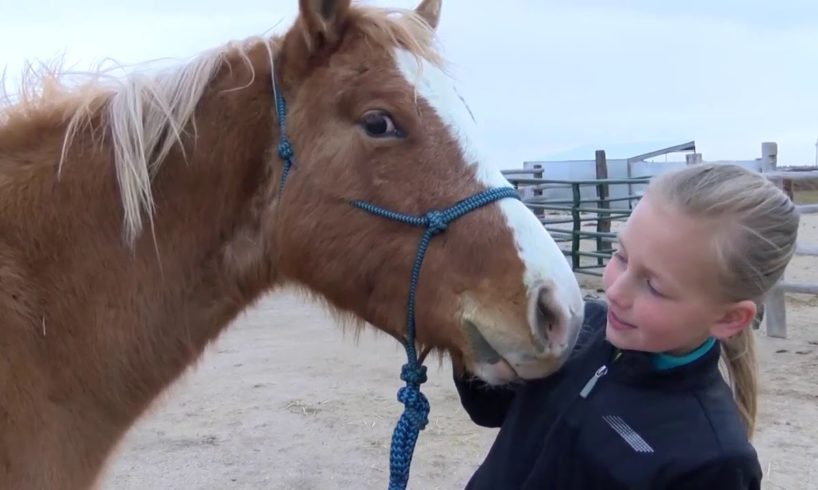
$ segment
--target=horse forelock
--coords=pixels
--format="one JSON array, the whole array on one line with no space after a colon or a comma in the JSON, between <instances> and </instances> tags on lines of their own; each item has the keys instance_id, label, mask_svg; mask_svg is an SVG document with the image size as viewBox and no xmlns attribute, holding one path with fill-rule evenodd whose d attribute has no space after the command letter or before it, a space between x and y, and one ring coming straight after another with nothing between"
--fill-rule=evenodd
<instances>
[{"instance_id":1,"label":"horse forelock","mask_svg":"<svg viewBox=\"0 0 818 490\"><path fill-rule=\"evenodd\" d=\"M259 46L266 47L272 67L281 38L254 36L240 42L234 42L200 53L188 61L159 71L139 71L149 63L137 65L123 77L112 74L113 69L100 68L86 71L65 71L58 64L38 66L26 65L17 93L10 94L6 88L5 73L0 81L0 136L36 122L66 126L59 167L61 173L73 140L89 123L93 116L102 116L100 129L107 134L111 146L124 214L124 239L131 246L144 229L144 217L152 220L154 208L151 180L171 149L180 144L188 126L195 132L194 114L210 82L227 61L239 57L254 78L256 70L248 55L250 49ZM434 31L414 10L381 8L372 6L355 6L350 11L349 19L352 28L360 32L370 41L387 48L400 47L416 58L419 67L423 59L441 67L443 62L432 42Z\"/></svg>"}]
</instances>

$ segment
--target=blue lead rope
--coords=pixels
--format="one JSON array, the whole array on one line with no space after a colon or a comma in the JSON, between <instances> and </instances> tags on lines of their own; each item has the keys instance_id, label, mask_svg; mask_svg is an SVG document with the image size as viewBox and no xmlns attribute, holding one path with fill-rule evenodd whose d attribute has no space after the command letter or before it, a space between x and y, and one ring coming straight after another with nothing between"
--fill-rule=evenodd
<instances>
[{"instance_id":1,"label":"blue lead rope","mask_svg":"<svg viewBox=\"0 0 818 490\"><path fill-rule=\"evenodd\" d=\"M397 424L393 433L390 455L390 473L389 490L404 490L407 484L412 457L419 432L424 429L428 422L429 404L424 394L420 391L420 385L427 380L426 367L419 363L415 347L415 301L421 266L432 237L445 231L451 222L472 211L503 198L519 198L517 191L511 187L489 189L469 197L441 211L433 210L422 216L409 215L388 210L367 202L355 200L352 205L374 215L414 226L426 228L420 240L410 278L407 307L407 329L406 338L403 343L406 351L408 362L402 366L401 379L407 384L398 391L397 400L404 404L404 411Z\"/></svg>"},{"instance_id":2,"label":"blue lead rope","mask_svg":"<svg viewBox=\"0 0 818 490\"><path fill-rule=\"evenodd\" d=\"M402 366L400 378L407 384L397 392L397 398L405 407L393 433L390 455L390 469L389 490L404 490L408 484L410 466L419 432L427 426L430 407L428 401L419 386L427 381L426 367L419 361L415 346L415 301L421 266L432 237L445 231L450 223L468 213L498 200L506 198L521 199L516 189L509 187L488 189L466 198L443 210L432 210L421 216L405 214L388 210L371 203L358 200L352 201L351 205L374 215L413 226L426 228L419 243L411 274L407 305L407 335L403 343L409 361ZM285 132L286 104L274 78L275 102L279 125L280 140L277 148L279 156L284 162L278 196L280 200L288 176L294 164L294 152Z\"/></svg>"},{"instance_id":3,"label":"blue lead rope","mask_svg":"<svg viewBox=\"0 0 818 490\"><path fill-rule=\"evenodd\" d=\"M277 148L278 154L283 162L283 167L278 196L280 200L289 173L294 163L294 151L287 136L285 127L286 121L286 102L274 78L274 85L275 105L279 127L279 142Z\"/></svg>"}]
</instances>

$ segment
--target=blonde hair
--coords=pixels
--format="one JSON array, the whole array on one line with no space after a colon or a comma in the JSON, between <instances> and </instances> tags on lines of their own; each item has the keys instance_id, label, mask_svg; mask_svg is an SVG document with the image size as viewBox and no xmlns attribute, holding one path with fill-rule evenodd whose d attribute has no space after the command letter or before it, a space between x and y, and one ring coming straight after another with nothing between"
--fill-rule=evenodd
<instances>
[{"instance_id":1,"label":"blonde hair","mask_svg":"<svg viewBox=\"0 0 818 490\"><path fill-rule=\"evenodd\" d=\"M686 215L719 223L719 232L713 239L717 262L716 292L727 301L753 300L760 308L765 296L781 278L795 251L800 217L794 204L787 195L763 175L734 164L701 164L662 174L653 179L646 192ZM749 438L754 434L758 392L754 338L750 328L743 328L739 334L721 342L722 354L739 411Z\"/></svg>"}]
</instances>

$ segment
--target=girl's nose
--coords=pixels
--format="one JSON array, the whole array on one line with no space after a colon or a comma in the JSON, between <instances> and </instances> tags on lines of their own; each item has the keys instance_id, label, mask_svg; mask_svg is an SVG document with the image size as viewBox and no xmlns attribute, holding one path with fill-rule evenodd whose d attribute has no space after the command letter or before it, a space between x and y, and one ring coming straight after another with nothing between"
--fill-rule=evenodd
<instances>
[{"instance_id":1,"label":"girl's nose","mask_svg":"<svg viewBox=\"0 0 818 490\"><path fill-rule=\"evenodd\" d=\"M621 273L613 277L606 289L606 295L609 301L614 304L620 309L624 309L630 306L632 296L629 291L628 280L626 274Z\"/></svg>"}]
</instances>

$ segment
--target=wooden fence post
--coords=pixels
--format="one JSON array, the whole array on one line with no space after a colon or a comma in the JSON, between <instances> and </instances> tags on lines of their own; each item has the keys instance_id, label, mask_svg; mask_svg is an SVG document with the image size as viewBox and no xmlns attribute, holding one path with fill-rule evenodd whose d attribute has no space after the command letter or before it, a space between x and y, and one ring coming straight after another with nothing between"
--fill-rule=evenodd
<instances>
[{"instance_id":1,"label":"wooden fence post","mask_svg":"<svg viewBox=\"0 0 818 490\"><path fill-rule=\"evenodd\" d=\"M777 162L778 150L777 143L773 142L764 142L762 145L762 154L761 156L762 172L768 172L775 171L777 167Z\"/></svg>"},{"instance_id":2,"label":"wooden fence post","mask_svg":"<svg viewBox=\"0 0 818 490\"><path fill-rule=\"evenodd\" d=\"M580 185L576 183L571 184L573 201L572 212L572 219L573 223L572 230L572 267L574 270L578 270L581 264L579 255L580 249L581 216L579 211L581 196Z\"/></svg>"},{"instance_id":3,"label":"wooden fence post","mask_svg":"<svg viewBox=\"0 0 818 490\"><path fill-rule=\"evenodd\" d=\"M602 180L608 179L608 170L605 150L597 150L595 154L596 172L596 180ZM607 183L601 183L596 186L598 201L598 209L610 209L609 194L609 187ZM609 233L611 229L610 213L599 212L597 222L597 233ZM598 235L596 239L597 249L598 252L608 251L611 249L610 242ZM597 257L597 262L599 266L604 266L604 261L602 257Z\"/></svg>"},{"instance_id":4,"label":"wooden fence post","mask_svg":"<svg viewBox=\"0 0 818 490\"><path fill-rule=\"evenodd\" d=\"M786 338L786 301L785 292L782 288L774 287L768 294L764 304L765 310L767 335L771 337ZM778 147L776 142L763 142L761 150L761 172L775 172L777 168ZM781 187L781 182L775 180L773 181L777 186Z\"/></svg>"},{"instance_id":5,"label":"wooden fence post","mask_svg":"<svg viewBox=\"0 0 818 490\"><path fill-rule=\"evenodd\" d=\"M764 304L766 321L766 332L769 337L782 338L786 338L787 334L786 315L786 301L784 288L774 287L768 294Z\"/></svg>"}]
</instances>

